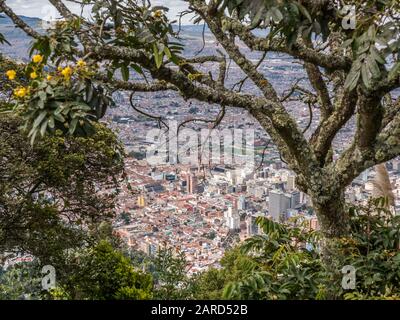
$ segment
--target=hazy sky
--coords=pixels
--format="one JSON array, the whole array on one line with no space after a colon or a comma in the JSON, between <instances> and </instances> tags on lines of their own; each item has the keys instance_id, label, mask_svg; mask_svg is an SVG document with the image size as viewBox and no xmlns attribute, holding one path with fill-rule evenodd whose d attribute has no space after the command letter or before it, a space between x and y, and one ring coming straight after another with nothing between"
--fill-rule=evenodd
<instances>
[{"instance_id":1,"label":"hazy sky","mask_svg":"<svg viewBox=\"0 0 400 320\"><path fill-rule=\"evenodd\" d=\"M6 0L6 4L10 6L18 14L33 17L46 18L44 19L49 20L57 14L47 0ZM151 0L152 4L157 5L162 5L170 8L169 15L170 19L177 19L177 14L187 8L187 4L182 0ZM68 1L64 1L71 9L77 13L81 12L80 11L80 7L78 4L68 3ZM183 23L189 23L188 19L187 17Z\"/></svg>"}]
</instances>

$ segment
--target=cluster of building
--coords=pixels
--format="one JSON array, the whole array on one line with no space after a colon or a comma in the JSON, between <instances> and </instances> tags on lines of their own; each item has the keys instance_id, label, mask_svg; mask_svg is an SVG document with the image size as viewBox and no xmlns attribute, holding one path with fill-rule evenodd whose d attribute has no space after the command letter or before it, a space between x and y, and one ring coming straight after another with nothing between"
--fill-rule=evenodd
<instances>
[{"instance_id":1,"label":"cluster of building","mask_svg":"<svg viewBox=\"0 0 400 320\"><path fill-rule=\"evenodd\" d=\"M284 221L295 215L301 214L310 221L310 228L317 228L317 220L310 212L308 199L306 195L296 190L294 184L294 176L285 168L278 169L272 164L266 166L260 171L251 171L246 168L237 168L223 165L212 167L206 174L198 168L179 164L155 168L148 165L146 161L129 158L126 163L127 182L121 190L118 208L119 216L123 215L126 219L118 219L114 227L132 249L140 250L150 255L156 254L159 248L168 246L184 252L190 266L189 273L195 273L213 266L217 267L226 249L238 242L261 232L256 222L256 218L261 216L280 221Z\"/></svg>"},{"instance_id":2,"label":"cluster of building","mask_svg":"<svg viewBox=\"0 0 400 320\"><path fill-rule=\"evenodd\" d=\"M159 127L167 131L163 124L132 111L128 93L120 92L115 95L120 108L113 109L109 117L110 125L118 130L130 156L126 163L128 181L121 191L117 213L126 218L116 220L115 227L131 248L154 255L160 247L171 246L185 253L190 266L190 274L218 265L226 249L234 244L260 232L256 222L257 217L265 217L280 222L287 221L294 216L302 216L312 229L319 229L318 221L312 209L312 204L308 196L296 188L294 173L288 170L264 129L243 109L228 108L224 119L219 126L219 130L250 129L254 131L254 143L255 166L218 163L213 165L187 165L174 161L158 166L149 164L146 160L146 151L153 144L145 137L148 132ZM199 102L182 100L175 92L136 93L133 102L137 107L156 116L161 116L165 122L174 121L181 123L194 118L207 120L216 119L221 107ZM283 94L295 80L304 76L304 70L288 57L280 55L270 55L259 68L268 75L275 88ZM370 169L357 178L347 190L346 196L349 201L365 204L374 193L375 169ZM334 159L351 143L356 121L352 119L337 135L334 142ZM387 164L396 200L396 211L400 210L400 161L396 159ZM286 105L302 129L307 127L310 117L308 107L294 101ZM233 63L228 71L227 88L245 77ZM215 54L218 44L208 37L203 54ZM258 94L248 80L243 86L244 92ZM308 134L314 131L318 123L319 115L317 109ZM187 54L191 56L202 43L193 41ZM250 51L247 56L255 61L260 58ZM198 131L202 126L196 122L189 125ZM213 65L205 64L201 68L214 71Z\"/></svg>"},{"instance_id":3,"label":"cluster of building","mask_svg":"<svg viewBox=\"0 0 400 320\"><path fill-rule=\"evenodd\" d=\"M119 198L118 213L130 218L124 220L120 219L116 221L115 228L131 248L154 256L161 247L173 247L185 253L190 267L189 273L195 273L213 266L218 267L225 250L236 243L261 232L256 222L257 217L265 217L278 222L285 222L296 216L300 216L309 223L310 229L319 229L318 221L312 209L312 203L307 195L296 189L294 174L287 169L272 163L255 172L250 172L244 168L236 168L222 165L211 168L206 174L198 168L179 164L155 168L147 164L145 160L129 158L126 163L127 182L123 187ZM349 201L364 203L374 194L374 170L368 170L356 179L348 189L346 194ZM396 200L396 211L400 206L400 160L393 160L388 166Z\"/></svg>"}]
</instances>

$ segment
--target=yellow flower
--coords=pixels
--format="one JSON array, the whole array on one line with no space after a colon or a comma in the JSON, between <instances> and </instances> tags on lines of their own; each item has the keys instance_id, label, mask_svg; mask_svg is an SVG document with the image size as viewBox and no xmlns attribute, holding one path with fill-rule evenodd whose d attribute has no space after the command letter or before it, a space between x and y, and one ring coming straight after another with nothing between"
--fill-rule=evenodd
<instances>
[{"instance_id":1,"label":"yellow flower","mask_svg":"<svg viewBox=\"0 0 400 320\"><path fill-rule=\"evenodd\" d=\"M6 73L7 76L9 80L14 80L16 77L16 71L12 70L8 70Z\"/></svg>"},{"instance_id":2,"label":"yellow flower","mask_svg":"<svg viewBox=\"0 0 400 320\"><path fill-rule=\"evenodd\" d=\"M61 72L61 73L64 77L65 79L69 80L71 77L73 72L72 68L68 66L69 67L64 68Z\"/></svg>"},{"instance_id":3,"label":"yellow flower","mask_svg":"<svg viewBox=\"0 0 400 320\"><path fill-rule=\"evenodd\" d=\"M161 18L163 12L161 10L157 10L153 13L153 17L157 18Z\"/></svg>"},{"instance_id":4,"label":"yellow flower","mask_svg":"<svg viewBox=\"0 0 400 320\"><path fill-rule=\"evenodd\" d=\"M60 66L57 68L59 72L60 72L64 69Z\"/></svg>"},{"instance_id":5,"label":"yellow flower","mask_svg":"<svg viewBox=\"0 0 400 320\"><path fill-rule=\"evenodd\" d=\"M14 90L14 95L18 97L19 98L24 98L28 93L28 92L27 88L23 87L21 87Z\"/></svg>"},{"instance_id":6,"label":"yellow flower","mask_svg":"<svg viewBox=\"0 0 400 320\"><path fill-rule=\"evenodd\" d=\"M86 66L86 62L84 60L80 60L77 62L77 66L81 68Z\"/></svg>"},{"instance_id":7,"label":"yellow flower","mask_svg":"<svg viewBox=\"0 0 400 320\"><path fill-rule=\"evenodd\" d=\"M38 78L38 75L35 71L31 73L30 76L31 79L34 79Z\"/></svg>"},{"instance_id":8,"label":"yellow flower","mask_svg":"<svg viewBox=\"0 0 400 320\"><path fill-rule=\"evenodd\" d=\"M54 78L50 75L48 75L46 79L49 81L50 81Z\"/></svg>"},{"instance_id":9,"label":"yellow flower","mask_svg":"<svg viewBox=\"0 0 400 320\"><path fill-rule=\"evenodd\" d=\"M43 56L39 55L34 55L32 59L33 62L36 63L42 63L43 61Z\"/></svg>"}]
</instances>

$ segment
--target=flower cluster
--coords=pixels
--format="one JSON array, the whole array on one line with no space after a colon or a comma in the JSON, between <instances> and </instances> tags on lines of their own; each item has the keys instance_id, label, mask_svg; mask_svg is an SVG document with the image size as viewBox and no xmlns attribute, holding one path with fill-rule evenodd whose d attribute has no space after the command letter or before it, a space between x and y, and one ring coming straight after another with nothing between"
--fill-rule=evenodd
<instances>
[{"instance_id":1,"label":"flower cluster","mask_svg":"<svg viewBox=\"0 0 400 320\"><path fill-rule=\"evenodd\" d=\"M20 87L14 90L14 95L19 98L24 98L28 93L29 91L30 90L24 87Z\"/></svg>"},{"instance_id":2,"label":"flower cluster","mask_svg":"<svg viewBox=\"0 0 400 320\"><path fill-rule=\"evenodd\" d=\"M41 75L43 71L43 65L44 57L41 55L34 55L32 58L32 62L28 65L27 70L26 68L30 80L34 80L38 79ZM23 99L25 98L30 94L31 90L31 86L23 87L20 86L15 89L14 90L14 96L19 99ZM6 73L7 78L11 81L16 81L17 75L17 74L16 70L8 70Z\"/></svg>"},{"instance_id":3,"label":"flower cluster","mask_svg":"<svg viewBox=\"0 0 400 320\"><path fill-rule=\"evenodd\" d=\"M38 78L43 69L43 65L44 57L40 55L34 55L32 58L32 62L29 75L30 79L34 80Z\"/></svg>"},{"instance_id":4,"label":"flower cluster","mask_svg":"<svg viewBox=\"0 0 400 320\"><path fill-rule=\"evenodd\" d=\"M105 104L110 103L109 96L105 96L103 91L97 89L91 81L98 68L97 64L89 63L82 59L74 63L70 62L62 63L55 69L47 65L47 57L38 54L33 56L31 61L27 64L22 72L18 70L7 70L5 74L12 84L15 105L14 110L22 116L25 120L24 128L29 132L28 136L33 144L38 136L42 137L47 133L53 133L58 130L73 135L76 131L80 135L90 135L93 131L94 112L98 112L96 108L103 110ZM86 92L91 92L89 99ZM25 76L19 75L24 72Z\"/></svg>"},{"instance_id":5,"label":"flower cluster","mask_svg":"<svg viewBox=\"0 0 400 320\"><path fill-rule=\"evenodd\" d=\"M31 63L27 66L26 70L27 74L27 78L30 80L30 84L26 87L18 86L14 91L14 96L18 99L22 100L26 98L31 93L32 89L38 87L38 82L42 82L44 81L49 83L53 86L58 85L68 85L74 75L84 75L90 72L86 62L82 60L77 61L74 65L67 65L63 67L62 66L58 67L57 71L52 73L45 73L44 68L45 58L41 55L37 54L32 57ZM6 73L7 78L11 81L17 81L17 74L16 70L8 70Z\"/></svg>"},{"instance_id":6,"label":"flower cluster","mask_svg":"<svg viewBox=\"0 0 400 320\"><path fill-rule=\"evenodd\" d=\"M161 10L156 10L156 11L152 13L152 16L157 19L161 18L163 15L163 11Z\"/></svg>"},{"instance_id":7,"label":"flower cluster","mask_svg":"<svg viewBox=\"0 0 400 320\"><path fill-rule=\"evenodd\" d=\"M60 67L59 70L60 74L64 77L65 80L68 81L70 80L72 76L74 71L73 70L70 66L68 66L64 68Z\"/></svg>"}]
</instances>

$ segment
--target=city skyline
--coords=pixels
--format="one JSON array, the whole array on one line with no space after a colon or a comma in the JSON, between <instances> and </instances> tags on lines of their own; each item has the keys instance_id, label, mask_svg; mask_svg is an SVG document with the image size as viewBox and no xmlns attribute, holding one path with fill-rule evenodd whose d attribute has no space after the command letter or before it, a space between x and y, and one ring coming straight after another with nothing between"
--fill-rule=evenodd
<instances>
[{"instance_id":1,"label":"city skyline","mask_svg":"<svg viewBox=\"0 0 400 320\"><path fill-rule=\"evenodd\" d=\"M46 0L33 0L29 1L23 0L11 0L6 2L17 14L26 16L30 17L34 17L44 19L55 18L59 18L59 14L55 11L53 6ZM179 13L187 8L187 3L182 0L151 0L152 5L158 5L167 7L171 10L167 14L170 20L177 20ZM66 3L68 6L74 13L79 14L81 11L80 5L75 3L67 2ZM186 16L182 18L182 24L191 24L191 16ZM84 13L86 16L90 14L90 10L91 9L87 8Z\"/></svg>"}]
</instances>

